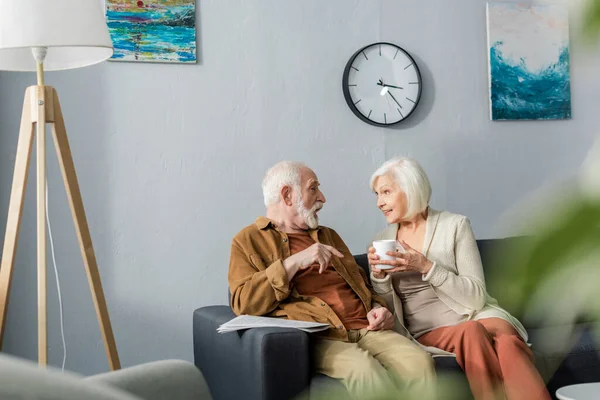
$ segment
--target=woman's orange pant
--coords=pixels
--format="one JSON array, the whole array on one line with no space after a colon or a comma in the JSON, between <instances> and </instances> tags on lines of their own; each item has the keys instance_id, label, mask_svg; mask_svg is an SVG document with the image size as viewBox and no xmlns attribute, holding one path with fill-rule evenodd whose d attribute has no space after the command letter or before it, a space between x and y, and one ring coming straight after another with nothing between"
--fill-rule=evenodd
<instances>
[{"instance_id":1,"label":"woman's orange pant","mask_svg":"<svg viewBox=\"0 0 600 400\"><path fill-rule=\"evenodd\" d=\"M498 318L488 318L475 321L469 321L453 326L438 328L419 337L418 341L424 345L436 347L455 354L458 363L465 372L473 395L476 400L497 400L501 399L516 400L524 400L551 399L545 384L535 366L533 353L514 328L508 322Z\"/></svg>"}]
</instances>

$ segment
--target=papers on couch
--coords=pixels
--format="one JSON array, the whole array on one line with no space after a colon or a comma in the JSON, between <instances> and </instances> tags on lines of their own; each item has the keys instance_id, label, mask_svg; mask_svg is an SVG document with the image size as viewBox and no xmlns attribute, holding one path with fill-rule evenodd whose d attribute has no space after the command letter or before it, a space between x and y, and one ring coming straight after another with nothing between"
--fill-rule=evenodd
<instances>
[{"instance_id":1,"label":"papers on couch","mask_svg":"<svg viewBox=\"0 0 600 400\"><path fill-rule=\"evenodd\" d=\"M221 325L217 328L217 332L223 333L246 329L264 327L274 327L298 329L310 333L321 331L328 329L330 326L329 324L292 320L277 318L243 315L235 318Z\"/></svg>"}]
</instances>

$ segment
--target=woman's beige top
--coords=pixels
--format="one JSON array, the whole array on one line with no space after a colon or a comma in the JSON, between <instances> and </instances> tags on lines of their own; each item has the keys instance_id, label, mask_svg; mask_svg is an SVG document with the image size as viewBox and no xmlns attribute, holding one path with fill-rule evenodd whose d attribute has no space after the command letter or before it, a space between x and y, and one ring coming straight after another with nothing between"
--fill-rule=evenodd
<instances>
[{"instance_id":1,"label":"woman's beige top","mask_svg":"<svg viewBox=\"0 0 600 400\"><path fill-rule=\"evenodd\" d=\"M466 320L466 317L455 312L441 301L435 293L429 283L422 280L422 274L418 272L401 272L392 274L392 284L394 289L399 296L403 306L404 321L409 332L416 338L438 327L449 326L455 325Z\"/></svg>"}]
</instances>

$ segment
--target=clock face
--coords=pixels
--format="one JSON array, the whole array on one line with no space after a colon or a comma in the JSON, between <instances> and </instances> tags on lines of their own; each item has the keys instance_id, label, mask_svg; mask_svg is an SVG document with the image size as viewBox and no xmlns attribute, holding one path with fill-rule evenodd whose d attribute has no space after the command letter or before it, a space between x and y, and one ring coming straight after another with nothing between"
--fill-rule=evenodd
<instances>
[{"instance_id":1,"label":"clock face","mask_svg":"<svg viewBox=\"0 0 600 400\"><path fill-rule=\"evenodd\" d=\"M353 112L362 120L375 126L387 126L395 124L407 118L416 107L420 99L422 85L420 72L413 58L405 51L399 47L390 43L375 43L357 51L349 60L343 73L343 90L346 101Z\"/></svg>"}]
</instances>

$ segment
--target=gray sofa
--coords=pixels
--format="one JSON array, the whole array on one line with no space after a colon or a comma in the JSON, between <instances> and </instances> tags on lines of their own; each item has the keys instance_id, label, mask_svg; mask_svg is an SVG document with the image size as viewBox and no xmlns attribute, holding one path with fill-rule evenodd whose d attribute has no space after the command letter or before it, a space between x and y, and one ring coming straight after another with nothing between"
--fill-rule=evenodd
<instances>
[{"instance_id":1,"label":"gray sofa","mask_svg":"<svg viewBox=\"0 0 600 400\"><path fill-rule=\"evenodd\" d=\"M54 367L41 367L31 361L0 353L0 399L55 400L73 400L77 399L100 400L210 400L211 396L202 374L192 363L176 360L157 361L87 377L70 372L64 372Z\"/></svg>"},{"instance_id":2,"label":"gray sofa","mask_svg":"<svg viewBox=\"0 0 600 400\"><path fill-rule=\"evenodd\" d=\"M214 399L258 399L281 400L295 398L299 396L312 399L332 397L326 395L332 391L337 393L343 389L337 381L323 375L315 374L311 366L311 336L303 332L289 329L259 328L223 334L216 333L216 327L236 316L227 304L198 308L193 315L194 357L196 366L203 372ZM547 383L547 387L553 396L558 388L572 384L600 381L600 354L592 335L592 325L583 322L574 326L553 326L529 325L523 321L529 333L538 368ZM441 378L452 377L455 385L444 393L443 399L468 399L471 395L464 375L454 358L435 358L436 371ZM486 275L494 268L493 255L501 252L516 238L477 240ZM367 254L354 255L358 263L368 273Z\"/></svg>"}]
</instances>

